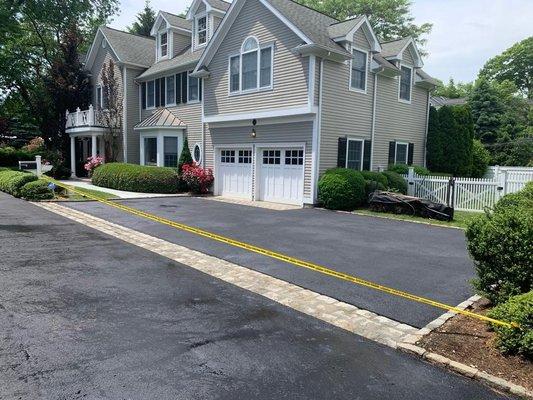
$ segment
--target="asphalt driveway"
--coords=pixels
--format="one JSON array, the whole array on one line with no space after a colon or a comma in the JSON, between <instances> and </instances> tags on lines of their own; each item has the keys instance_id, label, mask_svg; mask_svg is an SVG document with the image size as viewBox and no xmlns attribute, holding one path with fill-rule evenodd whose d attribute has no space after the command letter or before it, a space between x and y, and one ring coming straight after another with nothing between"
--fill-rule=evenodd
<instances>
[{"instance_id":1,"label":"asphalt driveway","mask_svg":"<svg viewBox=\"0 0 533 400\"><path fill-rule=\"evenodd\" d=\"M278 211L226 203L199 198L180 197L123 201L129 206L167 218L316 263L369 280L456 306L473 294L468 281L475 275L466 250L464 233L460 230L312 209ZM442 314L442 310L409 301L345 282L243 250L180 231L124 212L96 202L68 203L68 206L169 241L243 265L391 318L420 328Z\"/></svg>"},{"instance_id":2,"label":"asphalt driveway","mask_svg":"<svg viewBox=\"0 0 533 400\"><path fill-rule=\"evenodd\" d=\"M474 381L453 374L415 358L354 335L154 254L0 193L0 399L7 399L364 399L506 399Z\"/></svg>"}]
</instances>

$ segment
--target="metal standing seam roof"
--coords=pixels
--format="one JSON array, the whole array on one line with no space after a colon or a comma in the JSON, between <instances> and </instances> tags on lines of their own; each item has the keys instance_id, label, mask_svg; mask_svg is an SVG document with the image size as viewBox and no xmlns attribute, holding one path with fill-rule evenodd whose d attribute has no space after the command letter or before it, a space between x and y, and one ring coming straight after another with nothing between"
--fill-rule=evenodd
<instances>
[{"instance_id":1,"label":"metal standing seam roof","mask_svg":"<svg viewBox=\"0 0 533 400\"><path fill-rule=\"evenodd\" d=\"M177 115L167 108L163 108L158 110L148 117L134 126L134 129L146 128L171 127L182 128L186 128L186 125L184 121L180 119Z\"/></svg>"},{"instance_id":2,"label":"metal standing seam roof","mask_svg":"<svg viewBox=\"0 0 533 400\"><path fill-rule=\"evenodd\" d=\"M189 21L182 17L165 11L161 11L161 13L171 26L181 28L189 31L192 29L192 25L191 21Z\"/></svg>"},{"instance_id":3,"label":"metal standing seam roof","mask_svg":"<svg viewBox=\"0 0 533 400\"><path fill-rule=\"evenodd\" d=\"M107 27L108 26L102 26L100 28L105 37L121 62L149 67L155 62L155 42L154 38L137 35Z\"/></svg>"}]
</instances>

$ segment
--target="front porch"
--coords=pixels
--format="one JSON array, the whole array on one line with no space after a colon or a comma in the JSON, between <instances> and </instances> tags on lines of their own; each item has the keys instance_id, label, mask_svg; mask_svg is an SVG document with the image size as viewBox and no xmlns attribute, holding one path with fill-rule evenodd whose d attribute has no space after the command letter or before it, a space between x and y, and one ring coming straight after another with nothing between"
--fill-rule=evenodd
<instances>
[{"instance_id":1,"label":"front porch","mask_svg":"<svg viewBox=\"0 0 533 400\"><path fill-rule=\"evenodd\" d=\"M105 131L102 121L101 111L94 109L92 105L86 110L80 110L79 108L74 112L71 113L67 111L66 116L66 131L70 137L71 173L72 177L81 177L86 176L86 172L83 167L86 161L90 157L103 156L105 152L103 136Z\"/></svg>"}]
</instances>

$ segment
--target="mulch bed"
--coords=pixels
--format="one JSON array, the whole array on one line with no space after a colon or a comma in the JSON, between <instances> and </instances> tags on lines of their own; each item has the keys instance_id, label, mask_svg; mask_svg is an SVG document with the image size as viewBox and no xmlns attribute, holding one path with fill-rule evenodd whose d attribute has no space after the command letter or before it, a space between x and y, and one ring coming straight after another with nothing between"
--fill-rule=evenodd
<instances>
[{"instance_id":1,"label":"mulch bed","mask_svg":"<svg viewBox=\"0 0 533 400\"><path fill-rule=\"evenodd\" d=\"M533 363L519 356L504 356L494 347L495 336L494 332L490 330L487 324L479 320L461 315L456 315L439 328L433 331L418 342L417 345L453 360L476 368L490 374L524 387L529 390L533 390ZM473 305L472 311L482 314L486 313L490 308L488 301L483 299Z\"/></svg>"}]
</instances>

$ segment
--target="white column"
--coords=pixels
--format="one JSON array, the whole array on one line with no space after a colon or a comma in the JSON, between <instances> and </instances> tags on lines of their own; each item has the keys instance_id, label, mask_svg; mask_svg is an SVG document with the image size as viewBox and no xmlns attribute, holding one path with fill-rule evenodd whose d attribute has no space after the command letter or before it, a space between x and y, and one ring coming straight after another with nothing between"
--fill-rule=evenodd
<instances>
[{"instance_id":1,"label":"white column","mask_svg":"<svg viewBox=\"0 0 533 400\"><path fill-rule=\"evenodd\" d=\"M163 133L159 131L157 138L157 166L160 167L164 166L164 158L163 154L164 148L164 144Z\"/></svg>"},{"instance_id":2,"label":"white column","mask_svg":"<svg viewBox=\"0 0 533 400\"><path fill-rule=\"evenodd\" d=\"M414 196L414 172L414 168L412 167L411 166L408 170L408 193L406 193L410 196Z\"/></svg>"},{"instance_id":3,"label":"white column","mask_svg":"<svg viewBox=\"0 0 533 400\"><path fill-rule=\"evenodd\" d=\"M91 155L92 157L96 157L97 155L97 139L95 134L92 134L91 139Z\"/></svg>"},{"instance_id":4,"label":"white column","mask_svg":"<svg viewBox=\"0 0 533 400\"><path fill-rule=\"evenodd\" d=\"M71 176L74 177L76 176L76 164L75 145L75 137L72 137L71 135L70 141L70 145L71 163Z\"/></svg>"}]
</instances>

